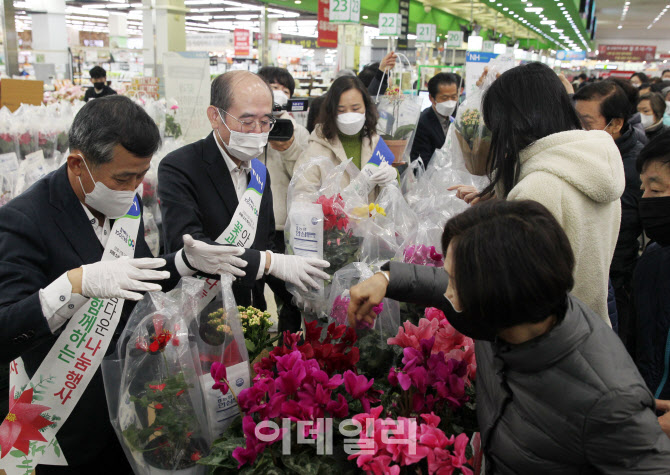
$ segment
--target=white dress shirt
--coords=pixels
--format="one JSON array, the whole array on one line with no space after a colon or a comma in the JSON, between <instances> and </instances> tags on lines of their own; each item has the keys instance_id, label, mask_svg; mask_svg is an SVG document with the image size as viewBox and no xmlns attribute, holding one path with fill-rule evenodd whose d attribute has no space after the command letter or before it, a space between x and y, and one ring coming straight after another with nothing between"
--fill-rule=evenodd
<instances>
[{"instance_id":1,"label":"white dress shirt","mask_svg":"<svg viewBox=\"0 0 670 475\"><path fill-rule=\"evenodd\" d=\"M246 190L249 182L249 177L251 170L251 163L242 161L238 167L224 150L215 136L215 141L219 150L230 173L234 185L236 189L236 194L239 201ZM259 268L257 273L256 280L260 279L264 276L266 257L266 252L260 252L260 261Z\"/></svg>"}]
</instances>

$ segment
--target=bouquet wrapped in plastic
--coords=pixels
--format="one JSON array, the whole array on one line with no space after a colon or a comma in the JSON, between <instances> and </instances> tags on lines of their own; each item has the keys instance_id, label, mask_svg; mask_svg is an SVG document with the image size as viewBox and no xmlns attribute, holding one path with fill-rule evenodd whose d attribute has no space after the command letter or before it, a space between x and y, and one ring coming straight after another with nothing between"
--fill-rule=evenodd
<instances>
[{"instance_id":1,"label":"bouquet wrapped in plastic","mask_svg":"<svg viewBox=\"0 0 670 475\"><path fill-rule=\"evenodd\" d=\"M388 360L393 358L393 354L387 343L387 339L395 335L400 325L400 314L398 302L385 298L382 303L372 309L377 315L373 327L362 322L356 329L358 344L361 352L375 357L362 359L359 363L359 370L369 378L384 377L383 370L388 368ZM350 301L350 288L359 283L373 276L373 270L367 264L355 262L339 270L334 276L327 308L329 309L328 322L337 325L347 324L347 311Z\"/></svg>"},{"instance_id":2,"label":"bouquet wrapped in plastic","mask_svg":"<svg viewBox=\"0 0 670 475\"><path fill-rule=\"evenodd\" d=\"M219 294L199 312L199 316L191 327L191 333L197 345L197 352L199 356L200 384L205 400L205 411L210 427L210 435L213 439L218 438L235 419L240 416L237 397L240 391L250 386L251 380L249 358L242 325L232 289L232 275L221 275ZM212 290L217 283L208 279L204 281L206 290Z\"/></svg>"},{"instance_id":3,"label":"bouquet wrapped in plastic","mask_svg":"<svg viewBox=\"0 0 670 475\"><path fill-rule=\"evenodd\" d=\"M19 168L19 164L15 152L10 152L8 153L0 154L0 206L4 205L12 199L14 195L15 182Z\"/></svg>"},{"instance_id":4,"label":"bouquet wrapped in plastic","mask_svg":"<svg viewBox=\"0 0 670 475\"><path fill-rule=\"evenodd\" d=\"M454 124L457 139L462 151L466 166L469 172L475 175L482 176L486 174L486 169L487 159L490 147L491 133L484 124L481 112L481 92L478 90L460 105Z\"/></svg>"},{"instance_id":5,"label":"bouquet wrapped in plastic","mask_svg":"<svg viewBox=\"0 0 670 475\"><path fill-rule=\"evenodd\" d=\"M206 453L211 443L198 374L200 368L196 360L197 346L188 333L189 325L196 316L198 294L203 284L195 279L182 279L181 286L168 294L152 292L136 305L118 342L115 354L103 360L103 374L111 422L136 475L156 475L184 470L193 475L206 473L206 469L195 464Z\"/></svg>"},{"instance_id":6,"label":"bouquet wrapped in plastic","mask_svg":"<svg viewBox=\"0 0 670 475\"><path fill-rule=\"evenodd\" d=\"M367 180L355 167L351 168L351 160L335 167L328 158L319 157L295 171L288 192L288 214L285 229L286 253L324 259L330 263L330 267L325 269L331 276L338 270L357 259L362 240L356 228L361 219L367 218L369 209ZM324 288L306 293L293 288L291 292L312 302L322 304L327 297ZM308 172L311 167L319 167L322 183L306 186ZM350 181L344 180L345 174L355 175Z\"/></svg>"}]
</instances>

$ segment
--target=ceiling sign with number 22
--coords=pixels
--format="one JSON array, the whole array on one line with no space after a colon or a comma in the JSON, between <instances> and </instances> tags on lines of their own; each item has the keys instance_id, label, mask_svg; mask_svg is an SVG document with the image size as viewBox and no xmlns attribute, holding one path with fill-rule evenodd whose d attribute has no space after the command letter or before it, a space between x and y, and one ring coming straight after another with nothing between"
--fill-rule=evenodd
<instances>
[{"instance_id":1,"label":"ceiling sign with number 22","mask_svg":"<svg viewBox=\"0 0 670 475\"><path fill-rule=\"evenodd\" d=\"M401 32L402 22L401 24L402 19L401 14L389 13L380 13L379 16L379 28L381 36L400 36Z\"/></svg>"},{"instance_id":2,"label":"ceiling sign with number 22","mask_svg":"<svg viewBox=\"0 0 670 475\"><path fill-rule=\"evenodd\" d=\"M360 0L330 0L330 9L329 22L334 23L360 23Z\"/></svg>"}]
</instances>

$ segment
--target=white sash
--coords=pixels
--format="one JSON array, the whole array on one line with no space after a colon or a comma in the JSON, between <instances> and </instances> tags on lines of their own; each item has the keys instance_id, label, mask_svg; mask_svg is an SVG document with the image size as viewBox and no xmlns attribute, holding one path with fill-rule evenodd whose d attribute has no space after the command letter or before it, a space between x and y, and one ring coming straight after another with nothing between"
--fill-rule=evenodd
<instances>
[{"instance_id":1,"label":"white sash","mask_svg":"<svg viewBox=\"0 0 670 475\"><path fill-rule=\"evenodd\" d=\"M0 469L4 469L7 475L23 475L31 472L38 463L56 465L67 465L55 436L70 415L101 363L119 322L124 303L124 299L103 299L91 298L71 319L30 381L20 358L12 362L10 369L10 410L0 429L0 443L3 455L0 460ZM111 260L117 258L134 256L141 219L139 203L136 196L133 204L127 214L115 221L101 260ZM21 394L16 403L12 393ZM38 416L35 409L41 409Z\"/></svg>"},{"instance_id":2,"label":"white sash","mask_svg":"<svg viewBox=\"0 0 670 475\"><path fill-rule=\"evenodd\" d=\"M228 226L215 241L220 244L249 248L254 241L256 233L262 197L265 188L267 171L265 166L259 159L252 159L251 164L251 175L248 186L241 199ZM199 311L203 310L214 298L220 290L220 282L207 280L208 285L204 287L199 305Z\"/></svg>"}]
</instances>

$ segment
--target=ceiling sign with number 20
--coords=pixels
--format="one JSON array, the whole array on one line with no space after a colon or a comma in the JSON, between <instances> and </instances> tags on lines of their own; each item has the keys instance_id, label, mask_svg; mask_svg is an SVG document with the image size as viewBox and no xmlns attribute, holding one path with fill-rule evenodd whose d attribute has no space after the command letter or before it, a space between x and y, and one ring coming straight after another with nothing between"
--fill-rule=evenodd
<instances>
[{"instance_id":1,"label":"ceiling sign with number 20","mask_svg":"<svg viewBox=\"0 0 670 475\"><path fill-rule=\"evenodd\" d=\"M334 23L360 23L360 0L330 0L329 22Z\"/></svg>"},{"instance_id":2,"label":"ceiling sign with number 20","mask_svg":"<svg viewBox=\"0 0 670 475\"><path fill-rule=\"evenodd\" d=\"M401 32L402 23L402 19L401 14L389 13L381 13L379 16L379 28L381 36L400 36Z\"/></svg>"}]
</instances>

